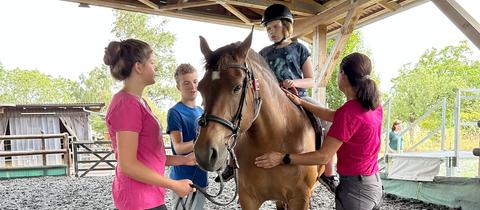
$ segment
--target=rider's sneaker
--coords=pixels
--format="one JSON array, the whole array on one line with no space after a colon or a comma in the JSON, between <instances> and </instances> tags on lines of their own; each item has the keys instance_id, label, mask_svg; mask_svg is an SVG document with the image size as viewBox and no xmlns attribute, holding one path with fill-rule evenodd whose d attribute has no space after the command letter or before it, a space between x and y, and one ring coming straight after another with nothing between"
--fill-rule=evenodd
<instances>
[{"instance_id":1,"label":"rider's sneaker","mask_svg":"<svg viewBox=\"0 0 480 210\"><path fill-rule=\"evenodd\" d=\"M233 178L234 176L234 170L233 166L227 165L225 169L222 173L222 177L224 182L226 182ZM221 177L217 176L214 181L216 182L220 182L220 178Z\"/></svg>"},{"instance_id":2,"label":"rider's sneaker","mask_svg":"<svg viewBox=\"0 0 480 210\"><path fill-rule=\"evenodd\" d=\"M327 188L330 192L334 194L336 189L339 184L339 180L338 175L326 176L322 174L321 176L316 179Z\"/></svg>"}]
</instances>

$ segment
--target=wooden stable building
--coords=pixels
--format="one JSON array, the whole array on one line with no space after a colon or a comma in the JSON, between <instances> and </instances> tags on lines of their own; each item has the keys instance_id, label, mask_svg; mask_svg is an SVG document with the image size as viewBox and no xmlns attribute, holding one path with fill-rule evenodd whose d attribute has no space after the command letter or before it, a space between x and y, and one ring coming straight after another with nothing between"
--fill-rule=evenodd
<instances>
[{"instance_id":1,"label":"wooden stable building","mask_svg":"<svg viewBox=\"0 0 480 210\"><path fill-rule=\"evenodd\" d=\"M90 104L32 104L18 105L0 104L0 178L8 178L14 176L28 176L28 172L8 173L4 171L22 168L48 167L62 165L66 165L68 156L61 153L69 154L68 145L69 139L87 140L90 139L91 133L88 116L92 112L98 112L105 105L102 103L92 103Z\"/></svg>"}]
</instances>

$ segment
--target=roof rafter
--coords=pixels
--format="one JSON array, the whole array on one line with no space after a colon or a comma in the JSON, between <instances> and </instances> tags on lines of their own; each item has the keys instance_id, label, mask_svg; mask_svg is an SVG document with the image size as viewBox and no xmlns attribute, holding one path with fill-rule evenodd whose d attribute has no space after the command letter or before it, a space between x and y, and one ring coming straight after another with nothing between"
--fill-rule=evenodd
<instances>
[{"instance_id":1,"label":"roof rafter","mask_svg":"<svg viewBox=\"0 0 480 210\"><path fill-rule=\"evenodd\" d=\"M137 0L140 2L144 4L153 9L157 9L159 8L157 4L154 3L149 0Z\"/></svg>"},{"instance_id":2,"label":"roof rafter","mask_svg":"<svg viewBox=\"0 0 480 210\"><path fill-rule=\"evenodd\" d=\"M282 4L286 6L291 10L293 14L305 16L310 16L316 14L324 9L323 6L313 1L311 2L305 2L299 1L289 2L273 0L209 0L211 1L215 1L219 3L226 3L232 5L247 7L251 8L255 8L264 10L269 6L273 4Z\"/></svg>"},{"instance_id":3,"label":"roof rafter","mask_svg":"<svg viewBox=\"0 0 480 210\"><path fill-rule=\"evenodd\" d=\"M401 5L398 3L391 1L385 0L381 0L383 1L378 2L381 6L390 11L395 11L401 8Z\"/></svg>"},{"instance_id":4,"label":"roof rafter","mask_svg":"<svg viewBox=\"0 0 480 210\"><path fill-rule=\"evenodd\" d=\"M250 25L251 23L252 25L252 21L241 12L233 6L229 4L223 2L219 4L221 5L226 9L237 17L245 23Z\"/></svg>"},{"instance_id":5,"label":"roof rafter","mask_svg":"<svg viewBox=\"0 0 480 210\"><path fill-rule=\"evenodd\" d=\"M216 2L208 1L197 1L195 2L191 2L179 3L171 5L168 5L160 7L159 8L160 11L164 11L181 9L199 7L213 5L217 4Z\"/></svg>"}]
</instances>

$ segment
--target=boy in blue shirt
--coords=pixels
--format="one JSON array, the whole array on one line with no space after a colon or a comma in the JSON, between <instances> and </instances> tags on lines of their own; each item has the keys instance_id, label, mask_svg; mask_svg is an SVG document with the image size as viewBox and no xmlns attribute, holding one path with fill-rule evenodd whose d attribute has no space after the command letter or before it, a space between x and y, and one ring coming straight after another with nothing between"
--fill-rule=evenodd
<instances>
[{"instance_id":1,"label":"boy in blue shirt","mask_svg":"<svg viewBox=\"0 0 480 210\"><path fill-rule=\"evenodd\" d=\"M175 79L177 84L177 88L181 93L181 101L169 109L167 117L167 132L170 136L172 152L175 155L186 155L193 152L194 142L198 125L197 120L203 114L203 109L196 105L195 101L198 93L197 89L198 83L198 77L196 69L191 64L182 64L177 67L175 74ZM207 188L207 173L196 166L173 166L170 173L170 178L177 180L186 179L190 179L195 184L203 188ZM190 195L186 201L185 207L188 209L202 210L205 202L205 196L197 191ZM174 194L173 206L172 210L183 209L180 198Z\"/></svg>"}]
</instances>

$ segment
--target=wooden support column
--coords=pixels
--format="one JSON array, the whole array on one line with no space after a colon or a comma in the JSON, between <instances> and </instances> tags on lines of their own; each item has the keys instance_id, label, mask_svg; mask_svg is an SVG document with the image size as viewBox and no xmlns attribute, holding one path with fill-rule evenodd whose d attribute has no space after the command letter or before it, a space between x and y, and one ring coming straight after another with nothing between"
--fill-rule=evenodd
<instances>
[{"instance_id":1,"label":"wooden support column","mask_svg":"<svg viewBox=\"0 0 480 210\"><path fill-rule=\"evenodd\" d=\"M326 101L326 87L320 87L321 76L320 71L324 65L327 57L327 25L321 25L314 28L313 39L313 49L312 56L314 68L314 79L313 98L322 105L325 105Z\"/></svg>"},{"instance_id":2,"label":"wooden support column","mask_svg":"<svg viewBox=\"0 0 480 210\"><path fill-rule=\"evenodd\" d=\"M469 40L473 43L480 49L480 24L466 11L454 0L431 0L453 23L469 38Z\"/></svg>"},{"instance_id":3,"label":"wooden support column","mask_svg":"<svg viewBox=\"0 0 480 210\"><path fill-rule=\"evenodd\" d=\"M320 72L321 78L320 85L319 83L320 88L326 87L331 76L335 66L340 56L343 51L350 36L353 31L354 27L358 21L359 17L361 13L362 9L359 4L360 1L356 1L352 6L347 15L340 31L337 35L334 45L324 65Z\"/></svg>"}]
</instances>

